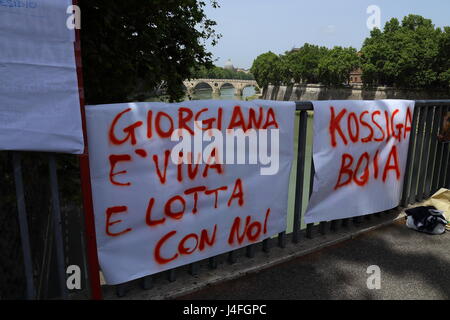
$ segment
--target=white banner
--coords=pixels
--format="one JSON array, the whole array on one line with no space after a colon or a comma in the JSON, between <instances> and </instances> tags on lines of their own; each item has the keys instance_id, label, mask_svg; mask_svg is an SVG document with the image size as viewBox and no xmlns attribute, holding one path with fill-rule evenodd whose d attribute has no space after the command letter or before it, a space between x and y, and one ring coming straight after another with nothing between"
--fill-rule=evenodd
<instances>
[{"instance_id":1,"label":"white banner","mask_svg":"<svg viewBox=\"0 0 450 320\"><path fill-rule=\"evenodd\" d=\"M71 4L71 0L0 0L0 150L20 150L74 153L82 153L84 148L74 47L74 31L67 27L66 20L71 16L65 12Z\"/></svg>"},{"instance_id":2,"label":"white banner","mask_svg":"<svg viewBox=\"0 0 450 320\"><path fill-rule=\"evenodd\" d=\"M315 171L313 191L305 217L305 223L311 223L340 219L370 214L391 209L399 205L402 191L405 170L415 102L402 100L379 100L377 101L321 101L313 102L314 108L314 127L313 156Z\"/></svg>"},{"instance_id":3,"label":"white banner","mask_svg":"<svg viewBox=\"0 0 450 320\"><path fill-rule=\"evenodd\" d=\"M286 229L288 186L293 150L293 123L295 116L295 102L258 101L248 102L212 101L190 101L176 104L156 103L137 103L87 106L87 126L97 242L100 265L108 284L117 284L200 260L261 241ZM230 135L245 130L244 149L240 148L239 138L228 140ZM190 155L191 163L180 163L172 159L173 155L177 161L182 156ZM179 139L176 129L183 129L186 135ZM177 149L183 141L185 149ZM220 154L224 163L219 162Z\"/></svg>"}]
</instances>

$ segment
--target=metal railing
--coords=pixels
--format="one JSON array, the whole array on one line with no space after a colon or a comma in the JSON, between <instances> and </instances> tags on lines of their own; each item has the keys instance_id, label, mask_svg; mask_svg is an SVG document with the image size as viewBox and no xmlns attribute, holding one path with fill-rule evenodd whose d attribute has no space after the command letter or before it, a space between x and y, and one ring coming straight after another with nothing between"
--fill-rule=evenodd
<instances>
[{"instance_id":1,"label":"metal railing","mask_svg":"<svg viewBox=\"0 0 450 320\"><path fill-rule=\"evenodd\" d=\"M449 187L450 182L449 155L449 145L437 141L438 131L442 122L443 115L450 110L450 100L439 100L437 101L417 101L414 114L404 184L404 188L401 205L405 207L430 196L441 187ZM312 135L309 135L311 140L307 140L308 132L312 132L312 121L308 121L308 117L313 111L313 104L309 101L298 101L296 105L298 120L297 145L296 160L294 212L292 219L293 229L289 239L294 243L300 243L300 239L306 205L305 201L311 196L314 173L314 167L311 155L307 155L306 149L307 145L312 143ZM332 221L324 221L319 224L318 229L319 235L325 235L328 230L332 232L338 230L340 226L348 226L350 220L357 224L361 223L361 216L352 219L343 219ZM142 289L151 289L152 279L161 275L151 275L141 279ZM233 264L237 261L238 252L242 249L237 249L226 254L228 263ZM257 246L253 244L245 247L245 254L247 258L253 258L256 252ZM176 281L176 273L181 267L165 271L168 282ZM277 235L277 245L281 248L286 247L286 231ZM116 293L119 298L125 296L128 284L116 285ZM188 265L188 272L194 276L198 274L200 261ZM314 224L306 225L305 240L313 238ZM269 252L273 239L265 239L260 247L262 251ZM218 265L218 257L213 257L208 259L209 268L216 269ZM381 213L374 213L373 216L379 217ZM365 219L370 219L372 215L367 215ZM304 188L305 183L310 188ZM305 169L310 168L309 173Z\"/></svg>"},{"instance_id":2,"label":"metal railing","mask_svg":"<svg viewBox=\"0 0 450 320\"><path fill-rule=\"evenodd\" d=\"M437 101L416 101L411 134L401 205L404 207L427 198L442 187L450 187L450 156L449 143L443 143L436 140L445 113L450 111L450 100L439 100ZM312 102L296 102L298 122L296 126L297 130L296 159L296 170L293 179L294 208L292 215L288 216L290 228L276 237L264 240L260 245L253 244L245 247L245 254L247 258L253 258L259 249L267 253L274 244L283 249L288 239L295 243L312 238L317 228L319 236L337 230L342 226L348 226L350 219L345 219L333 221L323 221L316 227L312 224L305 225L303 220L305 208L312 191L312 184L314 173L314 168L311 152L307 153L307 146L312 144L312 123L313 109ZM56 273L56 277L61 298L67 298L66 277L65 271L67 266L66 259L73 252L65 252L66 240L63 236L62 226L65 222L60 208L58 180L55 155L48 154L48 164L51 200L51 211L53 232ZM21 160L21 152L13 152L12 161L14 176L21 244L23 252L23 259L26 287L26 298L31 299L36 298L35 279L30 243ZM154 280L164 274L169 282L176 281L177 274L183 267L179 267L158 274L145 277L139 280L143 289L152 289ZM187 268L190 275L198 275L201 271L200 264L205 261L190 264ZM236 263L239 249L222 255L231 264ZM128 284L116 285L116 293L119 298L125 296ZM207 264L210 269L218 268L219 256L208 259ZM360 217L352 219L355 224L360 223ZM301 231L306 229L304 239ZM80 250L85 250L81 245Z\"/></svg>"},{"instance_id":3,"label":"metal railing","mask_svg":"<svg viewBox=\"0 0 450 320\"><path fill-rule=\"evenodd\" d=\"M45 212L40 212L31 219L27 209L33 206L33 203L26 204L26 186L24 179L22 165L24 152L11 152L11 159L14 183L15 185L16 205L18 217L18 226L20 237L20 243L22 249L25 291L24 295L26 299L35 299L39 296L35 281L36 272L51 268L55 274L50 277L52 280L52 286L57 286L57 296L64 299L68 299L68 291L66 285L66 262L64 246L66 242L63 238L63 229L57 171L56 154L44 154L44 158L47 163L48 169L47 173L49 190L36 190L36 193L49 194L48 205L48 217ZM33 243L31 229L28 223L38 220L46 221L48 218L48 224L42 223L45 229L50 228L50 237L45 236L39 239L49 243L50 254L43 254L41 258L45 260L43 264L45 265L52 259L52 267L36 269L36 263L40 264L41 261L33 263L33 251L37 251L36 248L39 244ZM20 262L16 260L16 266L20 268ZM33 156L33 153L27 153L28 156ZM2 212L6 215L10 212ZM8 274L2 275L7 278ZM10 227L4 225L5 229ZM5 262L7 257L3 256ZM7 181L3 181L4 185ZM47 243L43 245L47 247Z\"/></svg>"}]
</instances>

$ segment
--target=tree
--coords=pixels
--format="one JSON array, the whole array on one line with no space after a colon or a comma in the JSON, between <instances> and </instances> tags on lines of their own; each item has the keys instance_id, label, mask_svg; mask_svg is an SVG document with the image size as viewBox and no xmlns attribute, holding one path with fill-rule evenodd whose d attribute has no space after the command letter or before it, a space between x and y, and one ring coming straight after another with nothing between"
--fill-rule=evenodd
<instances>
[{"instance_id":1,"label":"tree","mask_svg":"<svg viewBox=\"0 0 450 320\"><path fill-rule=\"evenodd\" d=\"M281 55L279 56L278 65L278 78L277 80L283 84L288 85L292 85L294 80L293 76L292 65L291 60L290 62L289 57L286 53L285 55Z\"/></svg>"},{"instance_id":2,"label":"tree","mask_svg":"<svg viewBox=\"0 0 450 320\"><path fill-rule=\"evenodd\" d=\"M305 44L302 48L288 52L284 55L279 56L269 51L259 56L254 60L251 71L259 85L264 89L269 84L277 85L282 84L289 85L293 82L298 83L304 82L311 83L324 83L330 85L341 85L349 82L350 72L360 67L360 59L355 48L348 48L336 47L331 50L326 48L308 44Z\"/></svg>"},{"instance_id":3,"label":"tree","mask_svg":"<svg viewBox=\"0 0 450 320\"><path fill-rule=\"evenodd\" d=\"M148 92L163 84L171 100L178 100L184 95L182 81L191 76L193 71L200 66L211 66L211 54L205 48L205 42L210 40L214 46L219 37L213 29L216 23L205 16L204 8L206 3L200 0L155 0L149 1L137 0L117 1L95 0L80 0L82 19L81 37L84 80L86 101L91 104L119 102L129 101L131 92ZM210 0L213 7L218 7L216 0Z\"/></svg>"},{"instance_id":4,"label":"tree","mask_svg":"<svg viewBox=\"0 0 450 320\"><path fill-rule=\"evenodd\" d=\"M252 66L250 70L258 84L262 88L266 88L270 84L279 85L282 81L282 76L280 72L282 68L281 63L281 58L273 52L269 51L269 52L259 55L253 62Z\"/></svg>"},{"instance_id":5,"label":"tree","mask_svg":"<svg viewBox=\"0 0 450 320\"><path fill-rule=\"evenodd\" d=\"M450 49L448 39L449 30L443 33L441 29L435 27L430 20L417 15L409 15L403 18L401 25L395 17L387 22L383 31L376 29L372 31L370 37L365 40L361 50L362 56L363 82L367 85L384 85L411 88L433 88L445 86L449 64L448 50Z\"/></svg>"},{"instance_id":6,"label":"tree","mask_svg":"<svg viewBox=\"0 0 450 320\"><path fill-rule=\"evenodd\" d=\"M441 34L439 41L439 57L437 63L437 68L439 76L438 77L439 84L444 88L450 88L450 27L445 27L443 32Z\"/></svg>"},{"instance_id":7,"label":"tree","mask_svg":"<svg viewBox=\"0 0 450 320\"><path fill-rule=\"evenodd\" d=\"M319 81L327 85L334 85L338 86L349 82L350 78L350 72L360 67L360 59L356 49L351 47L347 48L336 46L321 57L318 67L319 71Z\"/></svg>"},{"instance_id":8,"label":"tree","mask_svg":"<svg viewBox=\"0 0 450 320\"><path fill-rule=\"evenodd\" d=\"M253 74L240 71L232 70L221 68L222 67L213 66L209 68L202 66L193 72L192 78L196 78L199 79L203 78L212 79L229 79L250 80L254 80Z\"/></svg>"},{"instance_id":9,"label":"tree","mask_svg":"<svg viewBox=\"0 0 450 320\"><path fill-rule=\"evenodd\" d=\"M319 63L322 57L326 55L329 50L325 47L321 47L305 43L303 47L286 53L285 55L291 76L295 83L300 83L304 82L309 83L319 83Z\"/></svg>"}]
</instances>

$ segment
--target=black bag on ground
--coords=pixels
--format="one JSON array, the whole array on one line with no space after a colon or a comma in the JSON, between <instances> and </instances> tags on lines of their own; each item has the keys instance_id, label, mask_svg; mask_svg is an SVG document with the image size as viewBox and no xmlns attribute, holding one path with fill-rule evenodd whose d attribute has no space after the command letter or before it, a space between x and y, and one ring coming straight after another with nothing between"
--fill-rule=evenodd
<instances>
[{"instance_id":1,"label":"black bag on ground","mask_svg":"<svg viewBox=\"0 0 450 320\"><path fill-rule=\"evenodd\" d=\"M418 231L426 233L435 235L444 233L447 222L444 216L442 211L437 210L434 206L423 206L406 210L407 217L407 221L406 223L407 227Z\"/></svg>"}]
</instances>

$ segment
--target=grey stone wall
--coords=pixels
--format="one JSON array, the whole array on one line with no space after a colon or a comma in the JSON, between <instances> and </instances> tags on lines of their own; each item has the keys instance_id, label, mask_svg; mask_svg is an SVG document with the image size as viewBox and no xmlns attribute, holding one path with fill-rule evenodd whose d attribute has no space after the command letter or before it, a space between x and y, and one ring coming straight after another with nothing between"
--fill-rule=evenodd
<instances>
[{"instance_id":1,"label":"grey stone wall","mask_svg":"<svg viewBox=\"0 0 450 320\"><path fill-rule=\"evenodd\" d=\"M405 90L387 87L368 88L358 85L342 88L332 88L321 85L307 84L309 85L281 86L274 86L270 85L264 92L262 98L269 100L290 101L313 100L363 100L386 99L409 99L414 100L437 99L450 99L450 91Z\"/></svg>"}]
</instances>

